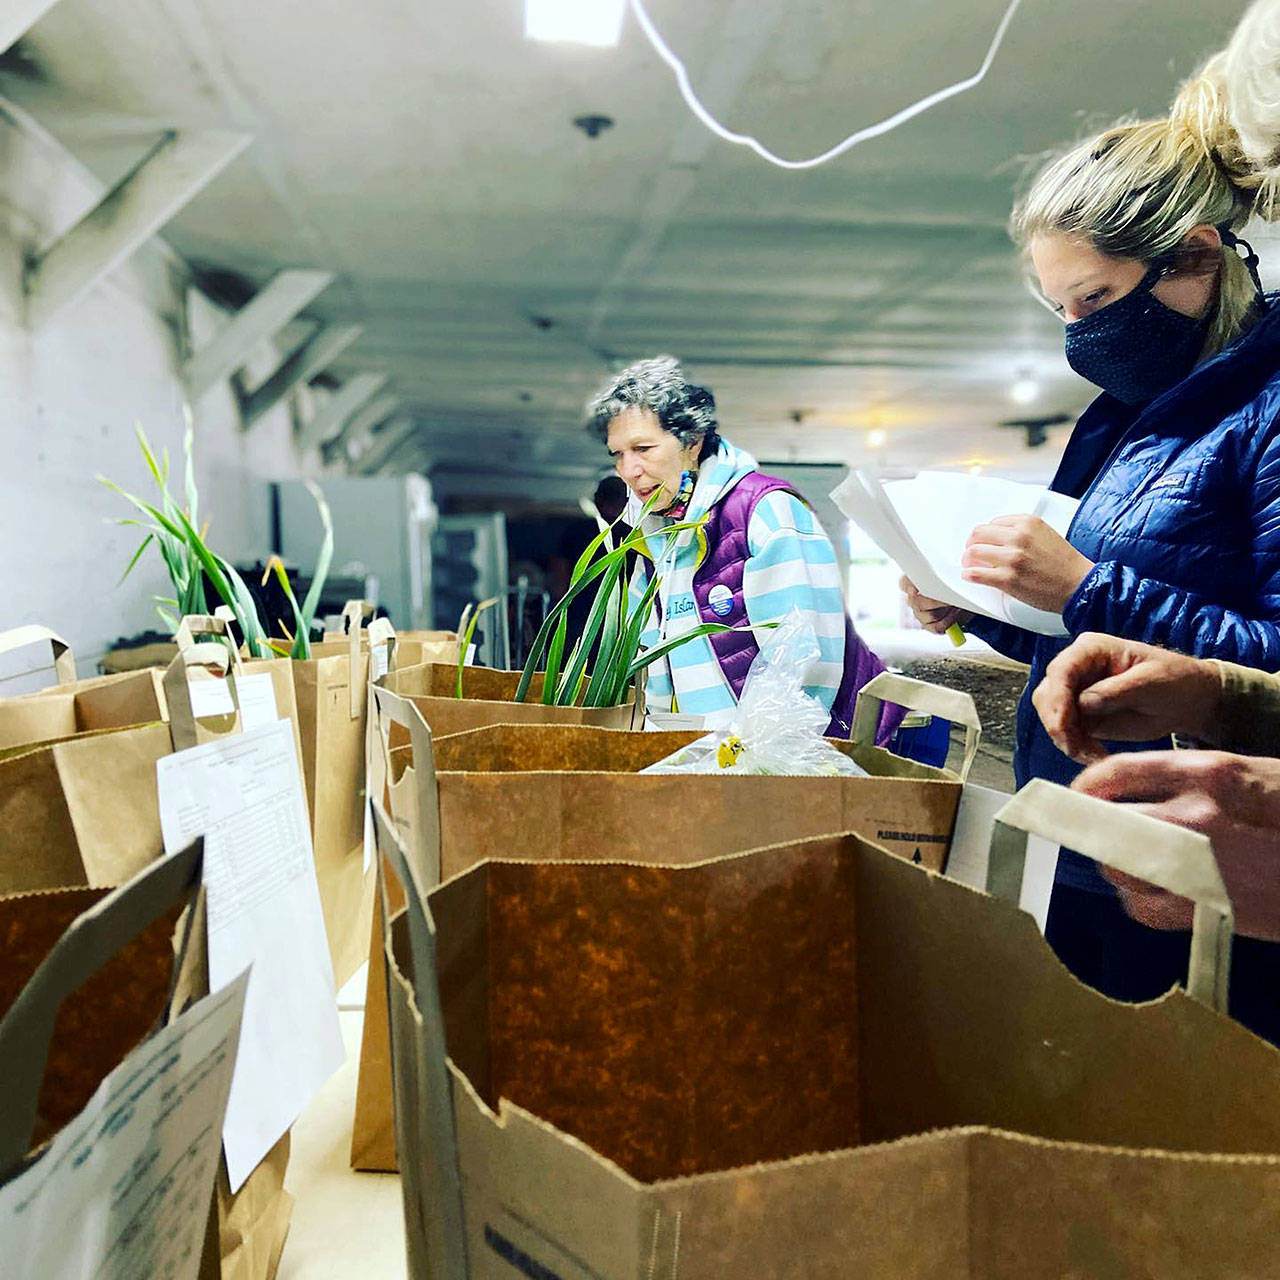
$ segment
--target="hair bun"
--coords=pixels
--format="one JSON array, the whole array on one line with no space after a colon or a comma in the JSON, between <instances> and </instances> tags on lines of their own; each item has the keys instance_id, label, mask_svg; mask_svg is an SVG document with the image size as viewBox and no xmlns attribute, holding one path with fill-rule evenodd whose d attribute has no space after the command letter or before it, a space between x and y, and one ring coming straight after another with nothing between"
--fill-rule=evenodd
<instances>
[{"instance_id":1,"label":"hair bun","mask_svg":"<svg viewBox=\"0 0 1280 1280\"><path fill-rule=\"evenodd\" d=\"M1256 191L1261 180L1254 163L1245 151L1231 113L1230 83L1226 67L1227 56L1225 51L1211 57L1199 71L1181 86L1170 110L1169 129L1175 137L1188 141L1207 156L1231 184L1247 194Z\"/></svg>"},{"instance_id":2,"label":"hair bun","mask_svg":"<svg viewBox=\"0 0 1280 1280\"><path fill-rule=\"evenodd\" d=\"M1226 48L1206 65L1205 72L1217 78L1231 137L1223 150L1223 162L1236 185L1253 195L1256 211L1268 219L1277 216L1276 190L1280 182L1280 0L1256 0L1239 22Z\"/></svg>"}]
</instances>

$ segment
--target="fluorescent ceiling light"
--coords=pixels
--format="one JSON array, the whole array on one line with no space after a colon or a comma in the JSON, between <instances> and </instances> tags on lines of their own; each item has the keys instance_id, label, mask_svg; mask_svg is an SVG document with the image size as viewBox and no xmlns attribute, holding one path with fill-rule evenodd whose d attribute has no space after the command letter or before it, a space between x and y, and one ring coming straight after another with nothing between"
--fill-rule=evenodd
<instances>
[{"instance_id":1,"label":"fluorescent ceiling light","mask_svg":"<svg viewBox=\"0 0 1280 1280\"><path fill-rule=\"evenodd\" d=\"M1038 398L1040 388L1037 382L1030 376L1022 375L1014 382L1010 390L1011 399L1018 405L1028 405Z\"/></svg>"},{"instance_id":2,"label":"fluorescent ceiling light","mask_svg":"<svg viewBox=\"0 0 1280 1280\"><path fill-rule=\"evenodd\" d=\"M627 0L525 0L525 38L549 42L560 41L602 47L612 47L618 45Z\"/></svg>"}]
</instances>

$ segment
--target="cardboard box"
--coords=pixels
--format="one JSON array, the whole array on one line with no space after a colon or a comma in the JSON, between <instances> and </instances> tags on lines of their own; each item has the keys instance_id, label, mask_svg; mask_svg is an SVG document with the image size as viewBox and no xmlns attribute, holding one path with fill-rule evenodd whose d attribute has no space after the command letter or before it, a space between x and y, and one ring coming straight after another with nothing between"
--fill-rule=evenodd
<instances>
[{"instance_id":1,"label":"cardboard box","mask_svg":"<svg viewBox=\"0 0 1280 1280\"><path fill-rule=\"evenodd\" d=\"M1055 959L1028 916L1007 903L947 881L853 836L828 836L679 868L606 863L484 863L428 893L385 818L378 845L410 890L387 935L397 1102L411 1276L720 1280L721 1276L1028 1280L1135 1275L1240 1278L1280 1274L1280 1053L1181 991L1144 1006L1120 1005L1082 986Z\"/></svg>"}]
</instances>

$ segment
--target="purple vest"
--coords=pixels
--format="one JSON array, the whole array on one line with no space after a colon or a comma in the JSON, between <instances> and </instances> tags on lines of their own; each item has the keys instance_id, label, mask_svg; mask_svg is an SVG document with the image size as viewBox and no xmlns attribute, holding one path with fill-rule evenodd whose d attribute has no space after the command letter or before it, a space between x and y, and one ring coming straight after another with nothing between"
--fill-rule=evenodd
<instances>
[{"instance_id":1,"label":"purple vest","mask_svg":"<svg viewBox=\"0 0 1280 1280\"><path fill-rule=\"evenodd\" d=\"M759 501L771 492L784 491L804 500L787 481L750 471L710 511L705 528L707 557L694 573L693 592L701 621L740 626L748 623L743 591L745 564L749 557L748 530L751 517ZM846 612L844 673L832 707L832 717L827 736L849 738L857 692L885 666L862 642ZM751 630L718 633L707 637L736 698L740 698L748 671L759 650ZM883 706L875 741L882 746L891 738L905 714L902 709L887 703ZM716 612L709 605L710 591L718 585L727 588L733 598L728 612Z\"/></svg>"}]
</instances>

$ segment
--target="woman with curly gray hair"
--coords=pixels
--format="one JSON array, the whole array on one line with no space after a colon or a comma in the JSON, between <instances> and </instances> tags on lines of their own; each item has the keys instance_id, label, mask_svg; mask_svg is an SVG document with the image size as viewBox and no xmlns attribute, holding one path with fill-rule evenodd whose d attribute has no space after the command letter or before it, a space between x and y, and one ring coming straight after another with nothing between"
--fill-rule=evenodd
<instances>
[{"instance_id":1,"label":"woman with curly gray hair","mask_svg":"<svg viewBox=\"0 0 1280 1280\"><path fill-rule=\"evenodd\" d=\"M753 458L720 436L712 392L689 381L675 358L664 354L629 365L595 395L587 406L588 426L608 448L618 474L631 491L626 520L645 535L645 554L630 585L633 606L642 598L650 572L659 574L658 594L641 642L645 649L694 631L701 623L720 623L743 629L693 638L650 666L647 688L648 712L696 716L713 728L730 719L759 649L750 627L781 619L797 608L815 630L820 655L809 671L806 690L831 713L830 735L848 737L857 690L884 667L856 634L846 612L835 550L805 501L786 481L760 473ZM886 741L902 716L889 710L882 718L877 741ZM659 535L678 520L699 527L664 537Z\"/></svg>"}]
</instances>

